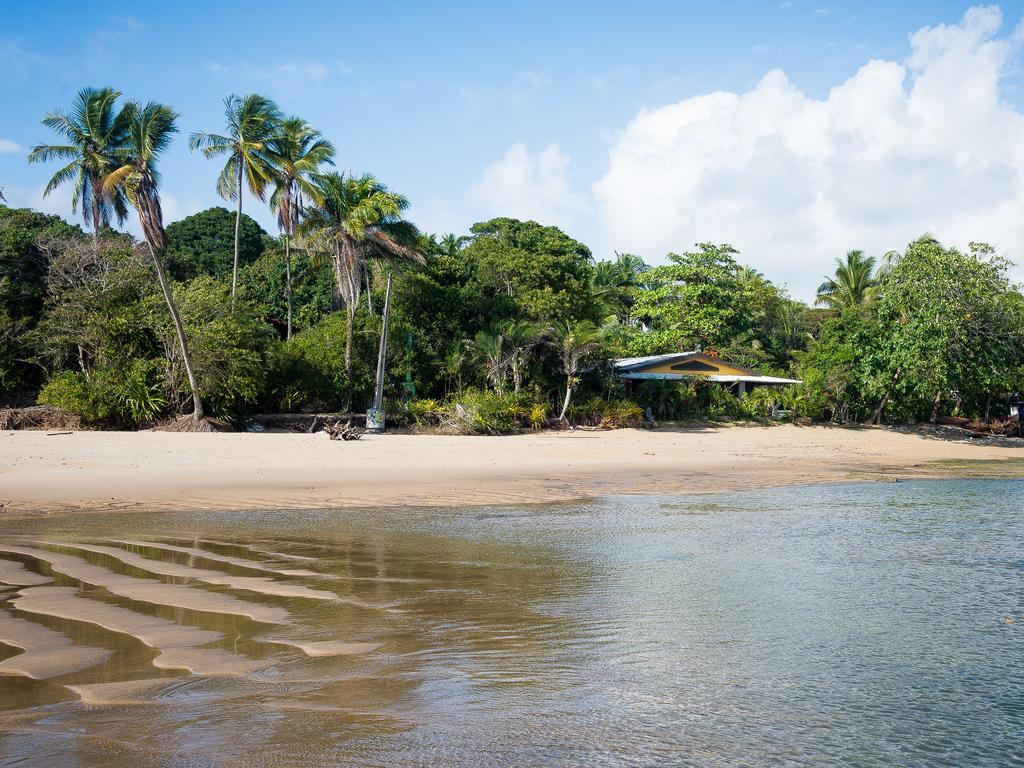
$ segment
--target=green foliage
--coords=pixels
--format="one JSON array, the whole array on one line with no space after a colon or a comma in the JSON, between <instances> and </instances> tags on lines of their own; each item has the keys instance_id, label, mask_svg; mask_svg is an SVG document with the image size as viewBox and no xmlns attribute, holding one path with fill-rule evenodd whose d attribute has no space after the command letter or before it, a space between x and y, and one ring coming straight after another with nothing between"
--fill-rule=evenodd
<instances>
[{"instance_id":1,"label":"green foliage","mask_svg":"<svg viewBox=\"0 0 1024 768\"><path fill-rule=\"evenodd\" d=\"M488 316L491 321L511 317L551 323L563 323L570 320L587 318L596 319L592 314L595 307L591 285L592 261L590 250L555 227L546 227L532 221L525 222L509 218L498 218L472 226L473 240L465 249L466 255L473 265L474 278L480 291L488 300Z\"/></svg>"},{"instance_id":2,"label":"green foliage","mask_svg":"<svg viewBox=\"0 0 1024 768\"><path fill-rule=\"evenodd\" d=\"M408 405L408 410L418 427L448 434L508 434L526 428L535 428L544 411L536 407L525 394L510 394L502 395L486 390L468 389L442 402L435 400L413 400Z\"/></svg>"},{"instance_id":3,"label":"green foliage","mask_svg":"<svg viewBox=\"0 0 1024 768\"><path fill-rule=\"evenodd\" d=\"M576 425L598 427L609 429L644 426L645 409L631 401L618 399L606 400L598 396L593 396L588 399L571 404L568 413L570 423Z\"/></svg>"},{"instance_id":4,"label":"green foliage","mask_svg":"<svg viewBox=\"0 0 1024 768\"><path fill-rule=\"evenodd\" d=\"M190 344L193 362L202 389L200 393L214 415L233 418L256 404L264 390L269 359L274 338L273 330L264 323L256 306L243 299L231 310L230 286L206 275L187 283L174 285L174 293ZM190 396L179 346L169 318L158 297L152 297L150 305L153 328L162 345L167 360L166 381L169 402L179 409Z\"/></svg>"},{"instance_id":5,"label":"green foliage","mask_svg":"<svg viewBox=\"0 0 1024 768\"><path fill-rule=\"evenodd\" d=\"M38 383L39 369L24 362L31 357L31 346L28 335L36 324L43 307L46 293L46 278L49 268L48 255L36 244L41 237L54 238L81 235L79 227L69 225L60 218L25 209L13 209L0 204L0 396L16 393Z\"/></svg>"},{"instance_id":6,"label":"green foliage","mask_svg":"<svg viewBox=\"0 0 1024 768\"><path fill-rule=\"evenodd\" d=\"M105 398L109 398L112 408L121 422L130 425L138 425L155 420L163 411L167 404L162 378L162 362L157 360L135 359L119 381L108 383Z\"/></svg>"},{"instance_id":7,"label":"green foliage","mask_svg":"<svg viewBox=\"0 0 1024 768\"><path fill-rule=\"evenodd\" d=\"M61 371L53 376L41 389L37 398L38 403L58 407L80 417L87 423L100 423L110 416L109 407L91 383L81 373L72 371Z\"/></svg>"},{"instance_id":8,"label":"green foliage","mask_svg":"<svg viewBox=\"0 0 1024 768\"><path fill-rule=\"evenodd\" d=\"M287 308L285 296L285 263L282 239L264 237L264 251L258 259L240 270L240 291L262 311L264 319L276 328L282 339L286 334ZM313 264L307 252L291 248L292 263L294 326L299 330L313 326L323 317L335 309L333 278L330 270L318 268Z\"/></svg>"},{"instance_id":9,"label":"green foliage","mask_svg":"<svg viewBox=\"0 0 1024 768\"><path fill-rule=\"evenodd\" d=\"M222 207L213 207L182 219L167 226L166 230L168 246L164 256L168 271L176 280L186 281L202 275L225 278L230 276L233 267L235 214ZM267 234L253 218L243 214L240 221L239 240L239 265L250 264L259 258L263 249L263 239Z\"/></svg>"},{"instance_id":10,"label":"green foliage","mask_svg":"<svg viewBox=\"0 0 1024 768\"><path fill-rule=\"evenodd\" d=\"M347 321L342 313L334 313L327 316L316 325L295 335L290 343L277 344L272 370L271 394L283 410L334 410L342 404L349 383L344 371L343 360Z\"/></svg>"}]
</instances>

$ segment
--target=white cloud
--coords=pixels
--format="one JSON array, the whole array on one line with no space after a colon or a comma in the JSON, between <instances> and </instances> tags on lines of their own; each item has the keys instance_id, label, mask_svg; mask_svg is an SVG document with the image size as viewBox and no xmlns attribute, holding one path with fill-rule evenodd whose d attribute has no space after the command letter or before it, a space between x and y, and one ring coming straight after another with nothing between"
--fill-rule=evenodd
<instances>
[{"instance_id":1,"label":"white cloud","mask_svg":"<svg viewBox=\"0 0 1024 768\"><path fill-rule=\"evenodd\" d=\"M19 145L10 139L0 138L0 154L16 154L23 151Z\"/></svg>"},{"instance_id":2,"label":"white cloud","mask_svg":"<svg viewBox=\"0 0 1024 768\"><path fill-rule=\"evenodd\" d=\"M1020 43L1020 30L1009 38L996 37L1002 22L998 8L970 8L959 24L923 28L910 37L911 53L905 63L872 60L822 100L808 98L777 69L746 93L716 92L639 113L609 145L609 168L592 187L601 234L599 255L626 248L658 262L668 250L685 250L698 240L729 241L743 252L742 258L776 280L788 283L796 295L807 298L835 257L854 247L876 254L903 245L926 230L959 247L974 239L992 242L1011 258L1024 259L1024 116L1000 97L1000 81Z\"/></svg>"},{"instance_id":3,"label":"white cloud","mask_svg":"<svg viewBox=\"0 0 1024 768\"><path fill-rule=\"evenodd\" d=\"M349 75L354 71L352 67L343 61L326 62L313 60L297 61L292 60L273 64L259 64L247 63L225 64L217 62L210 62L205 65L206 70L213 75L229 80L250 81L269 84L278 87L294 87L304 84L319 83L332 76L340 76Z\"/></svg>"},{"instance_id":4,"label":"white cloud","mask_svg":"<svg viewBox=\"0 0 1024 768\"><path fill-rule=\"evenodd\" d=\"M536 220L541 223L570 227L586 206L582 197L572 191L568 170L570 160L556 144L550 144L540 152L532 155L523 143L516 143L509 148L503 157L485 168L469 194L470 204L486 217L503 216Z\"/></svg>"}]
</instances>

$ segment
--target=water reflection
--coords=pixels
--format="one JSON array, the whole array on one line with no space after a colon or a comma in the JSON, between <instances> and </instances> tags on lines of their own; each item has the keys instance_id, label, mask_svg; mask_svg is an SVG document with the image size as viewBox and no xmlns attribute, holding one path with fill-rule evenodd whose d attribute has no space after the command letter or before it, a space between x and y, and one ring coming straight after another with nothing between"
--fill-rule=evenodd
<instances>
[{"instance_id":1,"label":"water reflection","mask_svg":"<svg viewBox=\"0 0 1024 768\"><path fill-rule=\"evenodd\" d=\"M0 581L22 579L0 594L0 700L0 763L16 765L488 765L765 765L1023 765L1019 736L1024 730L1024 592L1024 485L1013 481L942 482L809 488L692 499L620 498L578 505L497 509L130 515L11 521L0 540ZM16 667L23 646L45 641L58 656L61 648L92 649L59 674L26 676Z\"/></svg>"}]
</instances>

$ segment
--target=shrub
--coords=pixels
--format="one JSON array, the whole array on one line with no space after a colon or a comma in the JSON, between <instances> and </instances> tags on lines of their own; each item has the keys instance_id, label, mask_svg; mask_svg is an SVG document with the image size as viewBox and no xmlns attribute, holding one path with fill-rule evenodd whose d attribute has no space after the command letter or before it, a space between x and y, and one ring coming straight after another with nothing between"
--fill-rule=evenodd
<instances>
[{"instance_id":1,"label":"shrub","mask_svg":"<svg viewBox=\"0 0 1024 768\"><path fill-rule=\"evenodd\" d=\"M571 404L569 411L569 418L570 422L581 425L599 427L606 429L643 426L644 422L645 409L631 401L615 399L605 400L597 395L587 400Z\"/></svg>"},{"instance_id":2,"label":"shrub","mask_svg":"<svg viewBox=\"0 0 1024 768\"><path fill-rule=\"evenodd\" d=\"M127 425L136 426L156 419L167 405L167 401L161 380L162 370L161 362L156 360L136 359L118 381L107 381L102 393L103 399L109 402L121 422Z\"/></svg>"},{"instance_id":3,"label":"shrub","mask_svg":"<svg viewBox=\"0 0 1024 768\"><path fill-rule=\"evenodd\" d=\"M52 405L80 417L84 422L91 423L101 422L109 417L110 413L109 407L103 402L95 386L80 373L71 371L62 371L55 374L41 389L37 399L38 404Z\"/></svg>"}]
</instances>

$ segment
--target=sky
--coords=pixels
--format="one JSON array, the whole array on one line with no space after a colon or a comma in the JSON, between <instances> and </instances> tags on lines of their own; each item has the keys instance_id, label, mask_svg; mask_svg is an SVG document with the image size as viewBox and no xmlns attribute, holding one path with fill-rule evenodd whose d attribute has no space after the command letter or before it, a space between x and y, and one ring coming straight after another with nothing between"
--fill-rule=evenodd
<instances>
[{"instance_id":1,"label":"sky","mask_svg":"<svg viewBox=\"0 0 1024 768\"><path fill-rule=\"evenodd\" d=\"M978 7L961 2L586 2L394 2L387 4L307 1L296 7L255 1L139 3L0 0L0 81L6 105L0 115L0 185L11 205L32 207L72 218L69 189L41 195L53 167L25 163L30 147L57 139L39 121L50 110L67 108L83 86L114 86L129 98L162 101L178 110L181 134L162 162L164 211L169 222L222 202L215 193L217 164L187 150L188 133L223 129L223 97L257 91L275 99L286 113L303 116L335 143L339 170L372 173L411 200L410 218L428 233L467 232L472 223L503 214L557 226L588 245L599 260L625 250L656 264L703 241L731 243L742 260L804 300L846 250L858 248L877 256L928 232L959 248L981 239L1024 264L1024 0ZM247 197L244 209L270 231L277 231L267 206Z\"/></svg>"}]
</instances>

